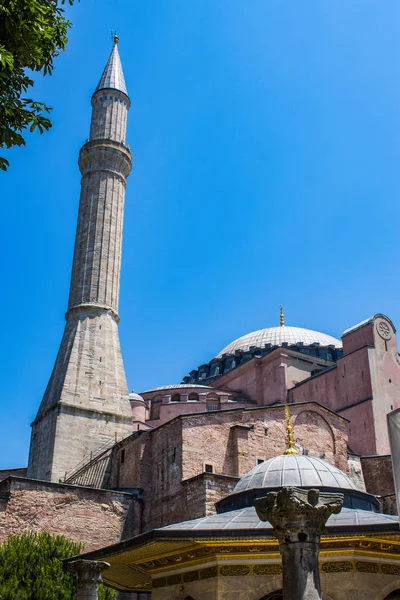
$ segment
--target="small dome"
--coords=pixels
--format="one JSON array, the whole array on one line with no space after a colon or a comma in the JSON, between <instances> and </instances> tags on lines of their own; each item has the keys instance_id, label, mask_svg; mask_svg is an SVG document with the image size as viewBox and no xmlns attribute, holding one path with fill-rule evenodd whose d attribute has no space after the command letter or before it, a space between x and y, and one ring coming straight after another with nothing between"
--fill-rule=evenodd
<instances>
[{"instance_id":1,"label":"small dome","mask_svg":"<svg viewBox=\"0 0 400 600\"><path fill-rule=\"evenodd\" d=\"M276 488L284 486L311 487L319 488L321 487L347 489L356 490L356 487L347 475L337 468L325 461L316 457L301 455L281 455L270 459L258 465L241 478L233 490L233 494L247 490L265 488Z\"/></svg>"},{"instance_id":2,"label":"small dome","mask_svg":"<svg viewBox=\"0 0 400 600\"><path fill-rule=\"evenodd\" d=\"M132 391L129 395L129 400L132 401L139 401L144 403L145 402L144 398L140 395Z\"/></svg>"},{"instance_id":3,"label":"small dome","mask_svg":"<svg viewBox=\"0 0 400 600\"><path fill-rule=\"evenodd\" d=\"M306 347L318 342L322 346L328 346L332 345L337 348L343 347L341 341L329 335L319 332L303 328L283 326L278 326L269 328L258 330L243 336L234 341L224 348L216 357L220 357L224 354L233 354L237 350L248 351L251 346L262 348L267 344L275 346L282 346L283 343L292 344L303 343Z\"/></svg>"}]
</instances>

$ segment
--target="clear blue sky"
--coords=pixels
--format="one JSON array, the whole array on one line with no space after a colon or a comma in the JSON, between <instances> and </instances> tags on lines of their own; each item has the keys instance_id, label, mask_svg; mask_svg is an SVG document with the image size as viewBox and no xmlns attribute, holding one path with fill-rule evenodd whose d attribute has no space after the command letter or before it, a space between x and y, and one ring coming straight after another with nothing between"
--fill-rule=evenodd
<instances>
[{"instance_id":1,"label":"clear blue sky","mask_svg":"<svg viewBox=\"0 0 400 600\"><path fill-rule=\"evenodd\" d=\"M47 135L29 135L26 147L8 152L12 168L1 176L2 214L0 236L3 286L0 468L23 466L27 461L30 427L49 378L61 339L68 294L80 185L77 156L89 132L90 99L111 49L110 29L117 29L120 37L120 52L132 105L129 116L128 137L134 156L134 167L127 188L120 311L120 333L129 385L139 392L154 386L177 382L193 368L215 356L228 342L250 331L279 324L279 304L285 304L286 324L313 328L333 335L377 312L384 312L400 327L399 287L400 97L400 3L396 0L309 0L287 2L275 0L84 0L67 11L73 23L67 52L56 60L54 77L38 78L32 95L52 106L53 129Z\"/></svg>"}]
</instances>

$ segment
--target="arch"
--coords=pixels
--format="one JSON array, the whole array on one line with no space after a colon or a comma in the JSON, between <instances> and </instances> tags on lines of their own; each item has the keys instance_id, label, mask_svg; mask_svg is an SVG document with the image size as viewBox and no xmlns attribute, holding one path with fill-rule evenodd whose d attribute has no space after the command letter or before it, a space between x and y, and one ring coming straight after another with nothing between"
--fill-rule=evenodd
<instances>
[{"instance_id":1,"label":"arch","mask_svg":"<svg viewBox=\"0 0 400 600\"><path fill-rule=\"evenodd\" d=\"M262 597L260 600L283 600L283 589L278 589ZM326 595L325 593L322 593L322 599L325 600L331 600L331 597ZM397 596L393 597L393 600L396 598L396 600L397 600ZM391 597L390 600L392 600ZM389 596L388 599L389 600Z\"/></svg>"},{"instance_id":2,"label":"arch","mask_svg":"<svg viewBox=\"0 0 400 600\"><path fill-rule=\"evenodd\" d=\"M194 392L193 392L188 395L188 401L199 401L199 394Z\"/></svg>"},{"instance_id":3,"label":"arch","mask_svg":"<svg viewBox=\"0 0 400 600\"><path fill-rule=\"evenodd\" d=\"M253 590L248 592L248 600L260 600L261 598L268 597L268 593L277 592L282 590L282 575L277 575L270 578L268 582L261 583Z\"/></svg>"},{"instance_id":4,"label":"arch","mask_svg":"<svg viewBox=\"0 0 400 600\"><path fill-rule=\"evenodd\" d=\"M275 591L268 594L262 597L260 600L283 600L283 590L281 589L276 591Z\"/></svg>"},{"instance_id":5,"label":"arch","mask_svg":"<svg viewBox=\"0 0 400 600\"><path fill-rule=\"evenodd\" d=\"M396 588L398 589L394 590L386 596L384 600L400 600L400 588Z\"/></svg>"},{"instance_id":6,"label":"arch","mask_svg":"<svg viewBox=\"0 0 400 600\"><path fill-rule=\"evenodd\" d=\"M316 411L306 409L300 412L297 416L294 422L294 437L296 444L302 448L311 450L317 454L319 453L323 459L322 453L332 457L336 453L335 438L332 428L328 421Z\"/></svg>"},{"instance_id":7,"label":"arch","mask_svg":"<svg viewBox=\"0 0 400 600\"><path fill-rule=\"evenodd\" d=\"M391 594L400 590L400 580L398 577L396 580L389 583L377 593L374 599L375 600L393 600L397 597L395 596L390 596Z\"/></svg>"},{"instance_id":8,"label":"arch","mask_svg":"<svg viewBox=\"0 0 400 600\"><path fill-rule=\"evenodd\" d=\"M176 393L171 396L171 402L180 402L181 399L180 394L181 393Z\"/></svg>"}]
</instances>

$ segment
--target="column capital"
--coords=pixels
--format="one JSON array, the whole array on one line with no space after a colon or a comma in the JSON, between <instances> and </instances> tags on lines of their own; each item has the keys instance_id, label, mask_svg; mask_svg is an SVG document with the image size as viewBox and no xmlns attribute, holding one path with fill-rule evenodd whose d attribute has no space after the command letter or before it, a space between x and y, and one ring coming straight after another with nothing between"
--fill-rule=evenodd
<instances>
[{"instance_id":1,"label":"column capital","mask_svg":"<svg viewBox=\"0 0 400 600\"><path fill-rule=\"evenodd\" d=\"M66 563L66 568L75 575L78 589L89 588L97 590L97 586L101 583L102 579L101 575L103 570L109 568L109 563L101 561L97 561L78 559L78 560Z\"/></svg>"},{"instance_id":2,"label":"column capital","mask_svg":"<svg viewBox=\"0 0 400 600\"><path fill-rule=\"evenodd\" d=\"M286 487L278 492L270 492L264 497L256 499L254 503L258 517L263 521L269 521L274 529L274 534L281 544L301 542L318 543L326 522L331 514L338 514L341 510L343 503L343 494L325 493L315 489L308 490L294 487Z\"/></svg>"}]
</instances>

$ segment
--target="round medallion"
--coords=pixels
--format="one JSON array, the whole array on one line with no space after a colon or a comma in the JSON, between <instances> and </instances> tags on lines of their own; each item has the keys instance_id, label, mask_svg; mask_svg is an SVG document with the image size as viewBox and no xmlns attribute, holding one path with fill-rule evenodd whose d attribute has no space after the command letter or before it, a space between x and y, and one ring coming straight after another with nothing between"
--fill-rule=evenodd
<instances>
[{"instance_id":1,"label":"round medallion","mask_svg":"<svg viewBox=\"0 0 400 600\"><path fill-rule=\"evenodd\" d=\"M392 336L392 329L390 325L387 321L382 318L377 318L375 322L375 326L377 331L381 338L385 340L389 340Z\"/></svg>"}]
</instances>

